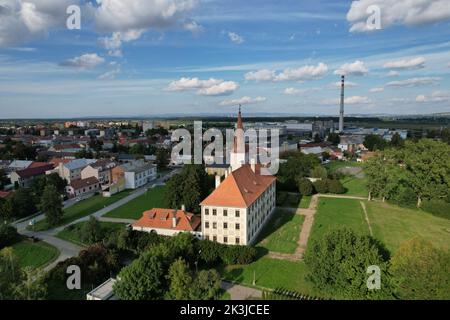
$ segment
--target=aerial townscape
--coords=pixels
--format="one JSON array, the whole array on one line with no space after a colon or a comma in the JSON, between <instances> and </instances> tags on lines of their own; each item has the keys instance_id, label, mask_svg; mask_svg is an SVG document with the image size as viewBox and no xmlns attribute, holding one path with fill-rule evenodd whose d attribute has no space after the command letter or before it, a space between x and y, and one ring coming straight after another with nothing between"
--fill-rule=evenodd
<instances>
[{"instance_id":1,"label":"aerial townscape","mask_svg":"<svg viewBox=\"0 0 450 320\"><path fill-rule=\"evenodd\" d=\"M450 6L443 0L416 1L362 0L337 4L331 0L304 3L267 1L117 0L88 1L0 0L0 300L255 300L323 303L332 300L450 300L450 90ZM181 310L194 315L202 309Z\"/></svg>"}]
</instances>

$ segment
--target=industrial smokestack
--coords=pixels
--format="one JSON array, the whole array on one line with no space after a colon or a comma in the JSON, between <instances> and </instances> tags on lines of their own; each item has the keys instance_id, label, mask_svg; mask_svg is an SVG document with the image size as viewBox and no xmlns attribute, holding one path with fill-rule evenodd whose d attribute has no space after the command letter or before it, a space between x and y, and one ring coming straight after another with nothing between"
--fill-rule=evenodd
<instances>
[{"instance_id":1,"label":"industrial smokestack","mask_svg":"<svg viewBox=\"0 0 450 320\"><path fill-rule=\"evenodd\" d=\"M341 80L341 93L340 108L339 127L339 131L341 134L344 130L344 99L345 81L345 77L346 76L342 75Z\"/></svg>"}]
</instances>

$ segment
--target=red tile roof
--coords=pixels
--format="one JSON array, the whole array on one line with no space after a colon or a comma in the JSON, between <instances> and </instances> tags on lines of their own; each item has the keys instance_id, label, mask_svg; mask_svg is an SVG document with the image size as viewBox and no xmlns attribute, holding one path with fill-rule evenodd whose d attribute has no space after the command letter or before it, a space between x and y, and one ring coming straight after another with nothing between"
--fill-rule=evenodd
<instances>
[{"instance_id":1,"label":"red tile roof","mask_svg":"<svg viewBox=\"0 0 450 320\"><path fill-rule=\"evenodd\" d=\"M166 229L182 231L190 232L191 231L196 231L200 225L201 221L200 216L180 210L168 209L154 208L144 212L142 218L137 221L133 224L134 227L138 227L160 229ZM177 222L175 228L173 228L173 215L176 210L176 216Z\"/></svg>"},{"instance_id":2,"label":"red tile roof","mask_svg":"<svg viewBox=\"0 0 450 320\"><path fill-rule=\"evenodd\" d=\"M23 169L16 172L21 178L27 178L39 175L45 174L45 172L53 169L55 167L51 164L46 164L48 165L44 165L36 167Z\"/></svg>"},{"instance_id":3,"label":"red tile roof","mask_svg":"<svg viewBox=\"0 0 450 320\"><path fill-rule=\"evenodd\" d=\"M276 179L274 176L264 175L260 175L260 165L256 166L256 173L253 172L250 165L245 165L240 168L232 172L206 199L201 202L201 205L212 206L234 207L241 208L247 208L260 197L262 193L268 189Z\"/></svg>"},{"instance_id":4,"label":"red tile roof","mask_svg":"<svg viewBox=\"0 0 450 320\"><path fill-rule=\"evenodd\" d=\"M13 193L9 191L0 191L0 198L4 199L6 198L11 194Z\"/></svg>"},{"instance_id":5,"label":"red tile roof","mask_svg":"<svg viewBox=\"0 0 450 320\"><path fill-rule=\"evenodd\" d=\"M34 162L27 168L35 168L44 166L48 166L49 164L50 163L42 162Z\"/></svg>"},{"instance_id":6,"label":"red tile roof","mask_svg":"<svg viewBox=\"0 0 450 320\"><path fill-rule=\"evenodd\" d=\"M91 186L97 184L99 184L99 180L95 177L88 177L90 178L83 179L79 179L71 181L70 185L73 189L77 190L82 188Z\"/></svg>"}]
</instances>

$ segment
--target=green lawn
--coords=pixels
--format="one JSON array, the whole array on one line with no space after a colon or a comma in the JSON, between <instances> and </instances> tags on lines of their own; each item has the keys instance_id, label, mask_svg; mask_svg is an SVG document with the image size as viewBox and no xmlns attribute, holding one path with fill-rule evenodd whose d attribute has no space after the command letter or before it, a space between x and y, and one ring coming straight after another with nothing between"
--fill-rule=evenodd
<instances>
[{"instance_id":1,"label":"green lawn","mask_svg":"<svg viewBox=\"0 0 450 320\"><path fill-rule=\"evenodd\" d=\"M111 197L102 197L101 195L97 195L82 201L64 210L64 216L62 222L59 224L62 225L67 224L80 218L87 216L124 198L132 192L127 190L114 195ZM33 228L33 230L40 231L46 230L50 228L45 219L38 222Z\"/></svg>"},{"instance_id":2,"label":"green lawn","mask_svg":"<svg viewBox=\"0 0 450 320\"><path fill-rule=\"evenodd\" d=\"M302 224L304 220L304 216L297 215L294 213L288 213L281 210L277 210L272 217L270 221L261 232L259 239L261 239L257 245L262 247L270 251L284 253L294 253L296 249Z\"/></svg>"},{"instance_id":3,"label":"green lawn","mask_svg":"<svg viewBox=\"0 0 450 320\"><path fill-rule=\"evenodd\" d=\"M309 242L319 239L326 231L335 226L340 226L345 225L362 234L369 234L369 229L364 217L364 213L359 200L326 198L319 198L318 207L314 223L310 237Z\"/></svg>"},{"instance_id":4,"label":"green lawn","mask_svg":"<svg viewBox=\"0 0 450 320\"><path fill-rule=\"evenodd\" d=\"M330 173L334 173L337 170L341 168L348 167L363 167L363 163L358 162L354 161L343 161L337 160L335 161L331 161L331 162L324 165L329 171Z\"/></svg>"},{"instance_id":5,"label":"green lawn","mask_svg":"<svg viewBox=\"0 0 450 320\"><path fill-rule=\"evenodd\" d=\"M450 248L450 220L438 217L420 210L403 208L386 203L376 202L369 202L366 204L369 217L375 237L382 241L391 252L395 252L401 243L417 236L420 236L430 241L434 245L449 250Z\"/></svg>"},{"instance_id":6,"label":"green lawn","mask_svg":"<svg viewBox=\"0 0 450 320\"><path fill-rule=\"evenodd\" d=\"M158 186L151 189L145 194L110 212L105 215L105 217L119 218L130 219L138 219L142 217L142 213L147 210L154 208L162 208L166 207L165 202L165 186Z\"/></svg>"},{"instance_id":7,"label":"green lawn","mask_svg":"<svg viewBox=\"0 0 450 320\"><path fill-rule=\"evenodd\" d=\"M313 196L302 196L301 200L298 206L300 208L305 208L303 209L309 208L312 197Z\"/></svg>"},{"instance_id":8,"label":"green lawn","mask_svg":"<svg viewBox=\"0 0 450 320\"><path fill-rule=\"evenodd\" d=\"M82 242L79 235L79 231L88 221L84 221L73 225L72 225L59 232L56 236L61 239L74 243L78 245L88 245ZM101 228L105 235L105 237L112 233L124 228L124 224L118 223L104 222L100 222Z\"/></svg>"},{"instance_id":9,"label":"green lawn","mask_svg":"<svg viewBox=\"0 0 450 320\"><path fill-rule=\"evenodd\" d=\"M343 185L347 190L346 195L365 197L368 197L368 193L366 185L367 181L366 178L358 178L354 176L347 176L347 177L341 180L341 181Z\"/></svg>"},{"instance_id":10,"label":"green lawn","mask_svg":"<svg viewBox=\"0 0 450 320\"><path fill-rule=\"evenodd\" d=\"M256 283L256 287L273 289L282 288L290 290L294 290L303 294L314 296L320 296L318 292L313 288L311 283L306 278L307 268L303 261L298 262L294 262L283 260L272 259L265 257L259 259L251 264L243 266L228 266L220 270L223 278L229 281L241 283L249 286L253 286L253 279L255 274Z\"/></svg>"},{"instance_id":11,"label":"green lawn","mask_svg":"<svg viewBox=\"0 0 450 320\"><path fill-rule=\"evenodd\" d=\"M23 240L17 243L12 246L15 255L18 257L21 267L27 267L27 266L35 268L42 267L50 263L56 259L59 255L59 251L54 247L42 241L33 243L32 241L28 240Z\"/></svg>"}]
</instances>

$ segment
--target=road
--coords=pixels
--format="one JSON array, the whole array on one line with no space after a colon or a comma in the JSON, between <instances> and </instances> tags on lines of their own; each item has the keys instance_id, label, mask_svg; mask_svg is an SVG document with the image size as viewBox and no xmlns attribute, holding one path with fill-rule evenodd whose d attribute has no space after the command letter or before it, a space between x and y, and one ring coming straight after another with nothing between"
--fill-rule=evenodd
<instances>
[{"instance_id":1,"label":"road","mask_svg":"<svg viewBox=\"0 0 450 320\"><path fill-rule=\"evenodd\" d=\"M148 189L158 185L163 185L166 180L175 174L179 172L180 169L175 169L167 174L136 190L126 197L92 214L55 228L44 231L34 231L26 229L32 219L36 222L46 219L44 214L40 214L32 218L18 221L12 224L17 228L18 233L25 236L38 238L57 248L60 253L56 260L43 269L47 271L52 269L58 262L66 260L66 259L77 255L83 248L70 242L57 238L56 235L65 228L69 226L80 222L89 220L90 217L93 216L103 221L122 223L130 223L131 220L123 219L102 218L103 215L127 203L144 194ZM65 209L77 203L77 201L73 199L64 202L64 209Z\"/></svg>"}]
</instances>

